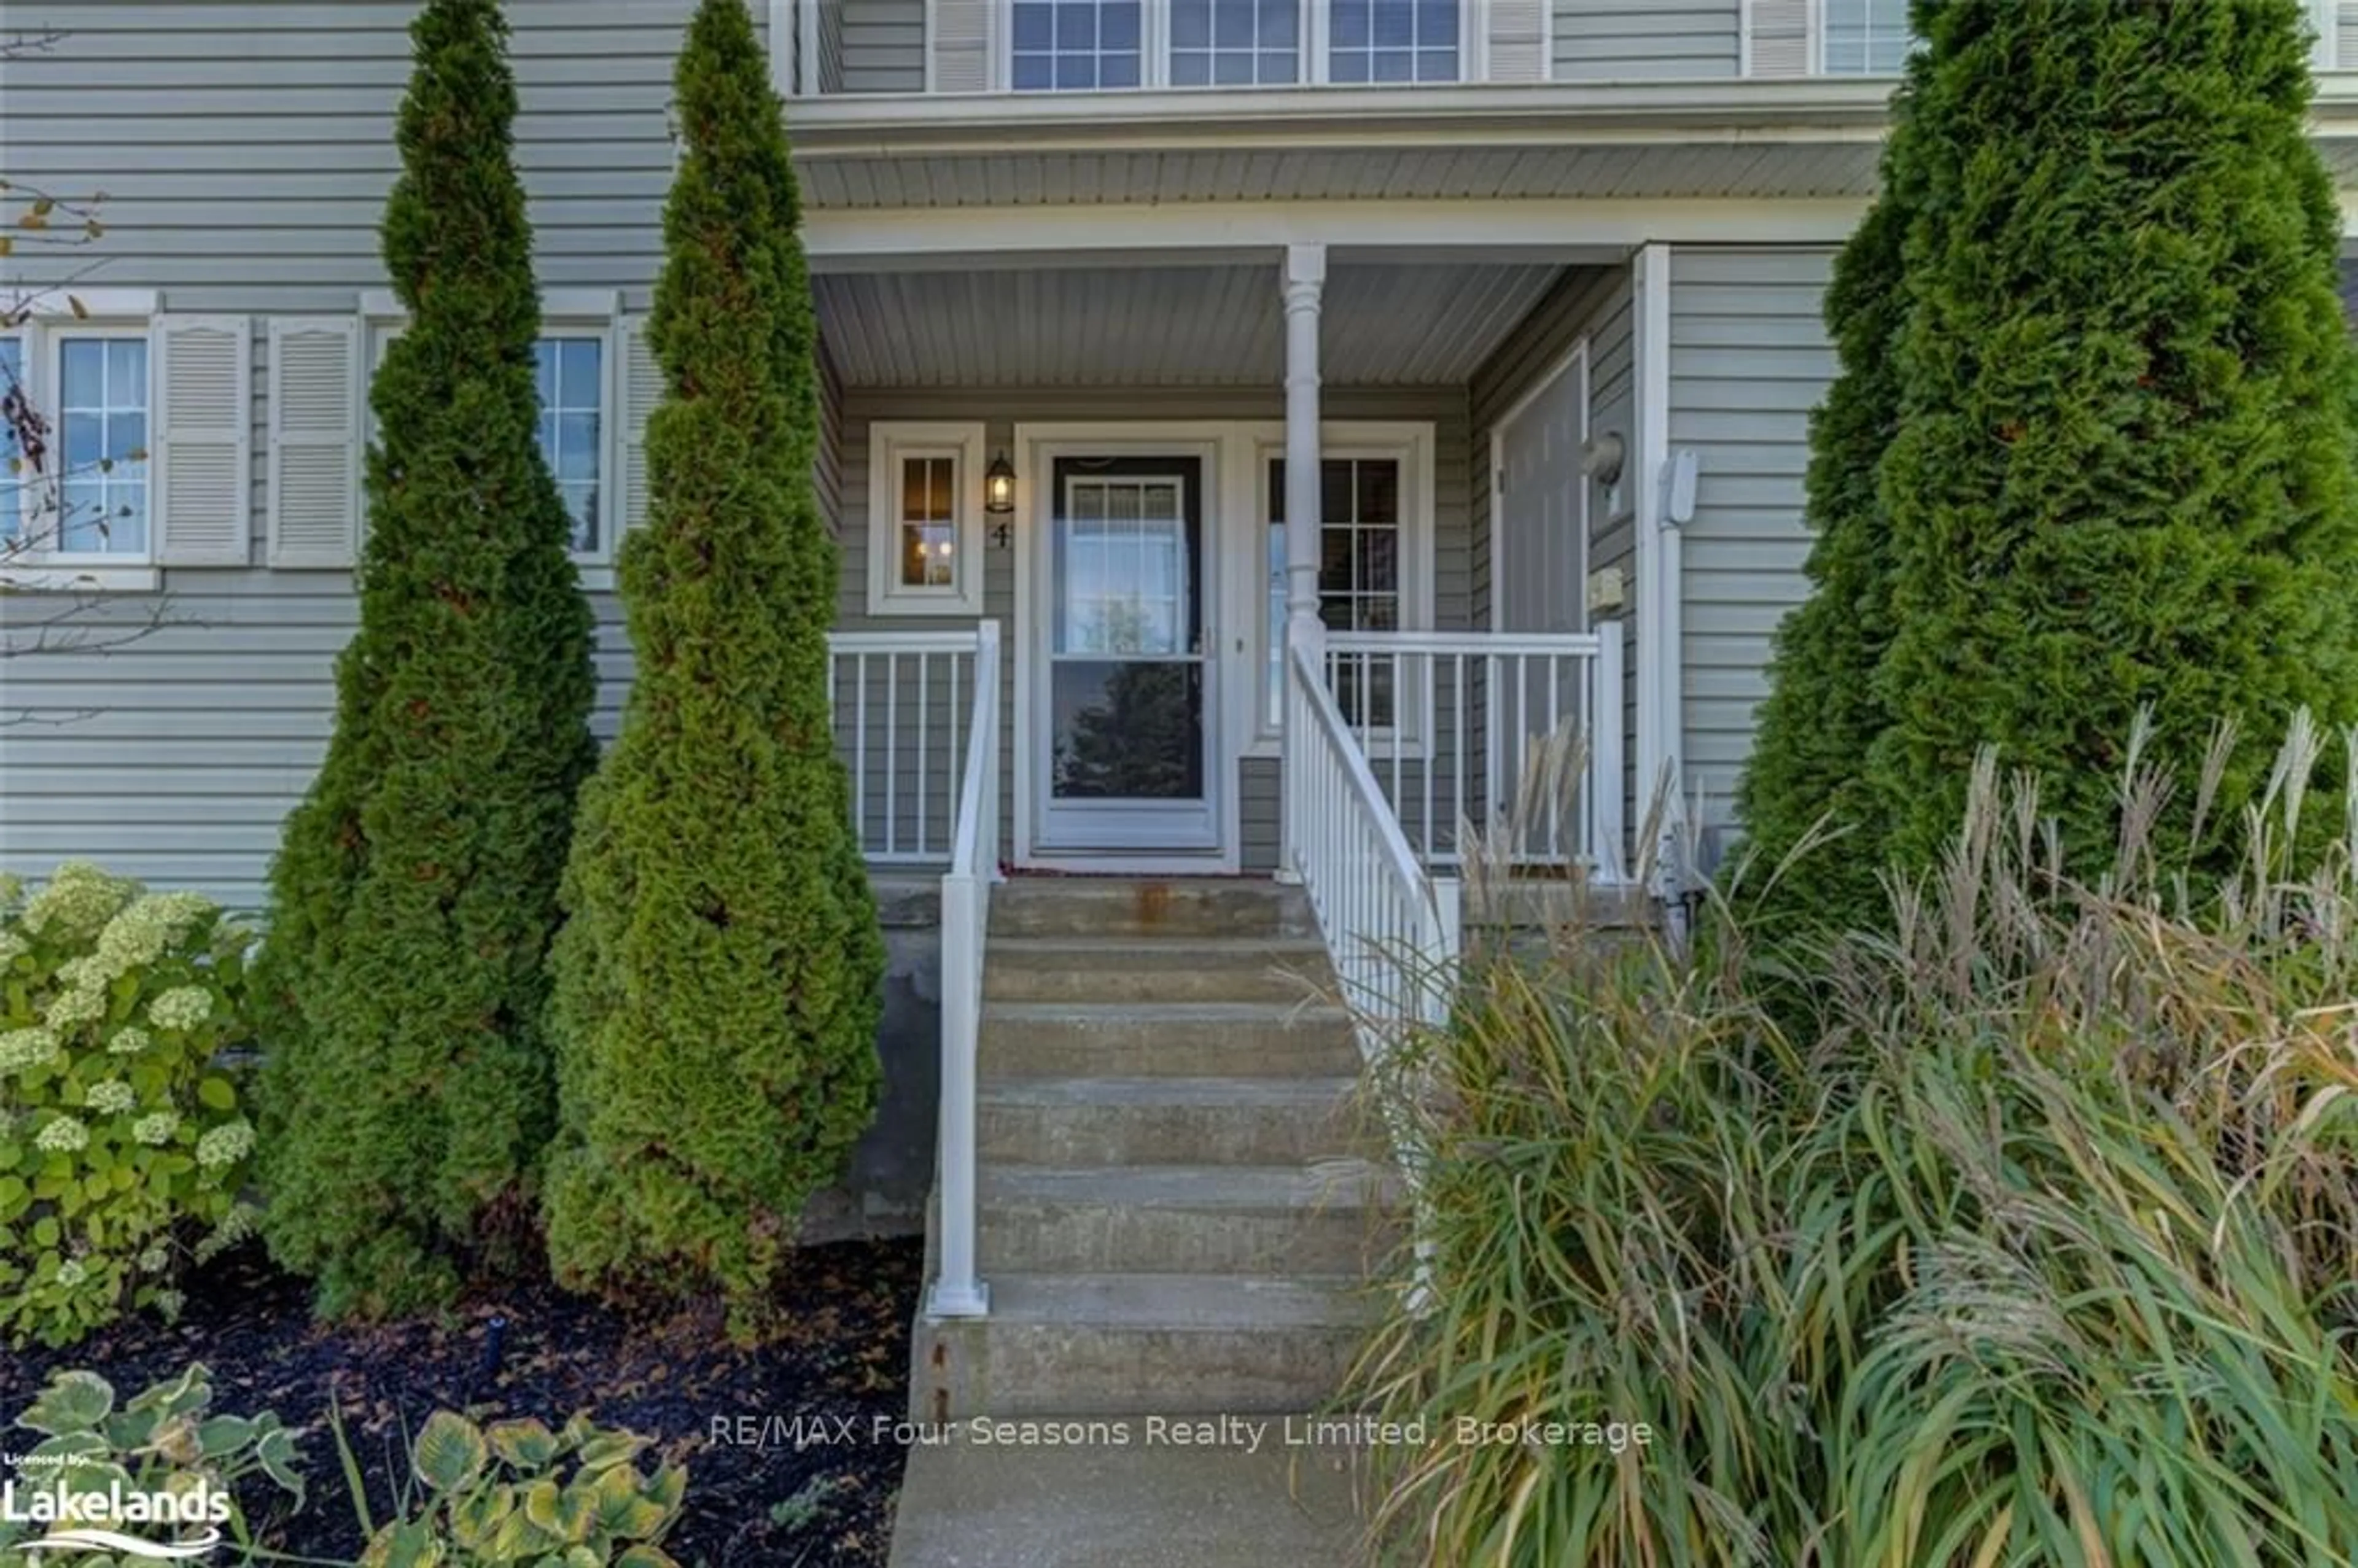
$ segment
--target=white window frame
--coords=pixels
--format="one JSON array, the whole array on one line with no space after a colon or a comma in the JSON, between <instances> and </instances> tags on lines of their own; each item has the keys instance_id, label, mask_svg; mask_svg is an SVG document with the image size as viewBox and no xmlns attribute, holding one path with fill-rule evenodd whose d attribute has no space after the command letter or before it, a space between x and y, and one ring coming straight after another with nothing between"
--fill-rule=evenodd
<instances>
[{"instance_id":1,"label":"white window frame","mask_svg":"<svg viewBox=\"0 0 2358 1568\"><path fill-rule=\"evenodd\" d=\"M627 436L622 426L621 361L625 349L621 328L622 302L618 292L602 290L544 290L541 298L541 319L536 340L556 338L597 339L600 344L600 409L598 546L590 552L568 550L586 591L609 591L613 586L613 565L624 520L622 498ZM406 311L394 294L379 290L362 296L365 366L362 393L363 441L373 446L380 438L373 395L375 376L390 341L406 329ZM361 541L364 550L367 524L366 495L362 498Z\"/></svg>"},{"instance_id":2,"label":"white window frame","mask_svg":"<svg viewBox=\"0 0 2358 1568\"><path fill-rule=\"evenodd\" d=\"M16 455L15 430L0 427L0 494L5 494L9 517L0 519L0 559L13 559L16 551L14 535L23 524L26 488L33 482L33 477L12 465ZM33 372L31 333L22 326L0 329L0 346L12 346L16 352L16 382L30 396ZM7 381L0 378L0 397L8 392Z\"/></svg>"},{"instance_id":3,"label":"white window frame","mask_svg":"<svg viewBox=\"0 0 2358 1568\"><path fill-rule=\"evenodd\" d=\"M615 558L622 519L620 502L622 460L617 367L622 348L613 315L610 310L603 318L587 315L544 317L536 341L564 340L592 341L599 344L599 415L596 542L592 549L568 551L579 568L611 568Z\"/></svg>"},{"instance_id":4,"label":"white window frame","mask_svg":"<svg viewBox=\"0 0 2358 1568\"><path fill-rule=\"evenodd\" d=\"M985 427L980 422L878 421L869 427L870 465L867 499L868 614L875 618L922 616L979 617L983 611L985 472ZM947 585L916 586L903 584L899 574L903 469L904 460L944 458L953 461L952 487L955 503L952 581Z\"/></svg>"},{"instance_id":5,"label":"white window frame","mask_svg":"<svg viewBox=\"0 0 2358 1568\"><path fill-rule=\"evenodd\" d=\"M1836 71L1829 68L1827 52L1830 40L1830 28L1827 12L1830 0L1811 0L1811 56L1812 74L1818 78L1861 81L1887 80L1901 75L1905 71L1904 56L1902 64L1889 70L1869 69ZM1909 51L1920 45L1910 31L1909 8L1904 0L1898 0L1901 32L1908 38ZM1879 0L1864 0L1870 7Z\"/></svg>"},{"instance_id":6,"label":"white window frame","mask_svg":"<svg viewBox=\"0 0 2358 1568\"><path fill-rule=\"evenodd\" d=\"M1331 0L1299 0L1301 14L1296 31L1299 65L1294 81L1222 85L1216 83L1174 87L1171 79L1172 22L1169 5L1162 0L1141 0L1141 78L1138 87L1080 89L1035 88L1020 90L1024 95L1044 97L1088 92L1125 93L1161 89L1187 92L1244 92L1331 84L1333 43ZM1456 77L1447 81L1347 83L1350 87L1383 89L1464 85L1483 80L1476 48L1483 36L1476 20L1480 0L1455 0L1458 28ZM995 41L991 66L999 89L1014 93L1014 0L992 0Z\"/></svg>"},{"instance_id":7,"label":"white window frame","mask_svg":"<svg viewBox=\"0 0 2358 1568\"><path fill-rule=\"evenodd\" d=\"M148 518L141 550L73 551L29 546L9 555L7 586L19 590L152 591L161 585L157 557L159 519L155 506L158 397L158 359L153 330L162 301L152 289L59 289L24 302L24 319L11 333L20 344L23 384L30 403L50 422L51 467L38 481L38 489L51 491L62 484L64 430L59 401L62 345L69 337L132 340L146 342L146 389ZM29 490L17 490L19 509L40 504ZM49 504L61 509L62 495L51 495Z\"/></svg>"},{"instance_id":8,"label":"white window frame","mask_svg":"<svg viewBox=\"0 0 2358 1568\"><path fill-rule=\"evenodd\" d=\"M1436 432L1429 421L1328 421L1322 422L1320 460L1396 460L1401 465L1401 545L1400 632L1433 631L1436 617L1435 560L1437 532L1435 467ZM1283 425L1272 423L1251 427L1251 461L1254 593L1249 638L1251 723L1242 755L1249 757L1281 755L1281 726L1267 711L1269 665L1275 655L1268 619L1268 587L1261 571L1267 558L1273 508L1268 481L1271 463L1287 457ZM1421 707L1404 688L1396 694L1402 757L1421 755L1424 724ZM1390 729L1376 729L1369 737L1390 741Z\"/></svg>"}]
</instances>

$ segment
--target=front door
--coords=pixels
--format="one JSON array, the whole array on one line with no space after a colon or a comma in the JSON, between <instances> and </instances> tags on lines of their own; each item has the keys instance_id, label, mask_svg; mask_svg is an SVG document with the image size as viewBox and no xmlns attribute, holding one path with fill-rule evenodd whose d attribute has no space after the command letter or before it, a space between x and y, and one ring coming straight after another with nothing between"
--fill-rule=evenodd
<instances>
[{"instance_id":1,"label":"front door","mask_svg":"<svg viewBox=\"0 0 2358 1568\"><path fill-rule=\"evenodd\" d=\"M1034 853L1120 860L1217 854L1221 845L1215 791L1213 699L1205 611L1211 576L1203 512L1204 464L1199 457L1072 457L1055 458L1045 497L1040 720L1034 724Z\"/></svg>"}]
</instances>

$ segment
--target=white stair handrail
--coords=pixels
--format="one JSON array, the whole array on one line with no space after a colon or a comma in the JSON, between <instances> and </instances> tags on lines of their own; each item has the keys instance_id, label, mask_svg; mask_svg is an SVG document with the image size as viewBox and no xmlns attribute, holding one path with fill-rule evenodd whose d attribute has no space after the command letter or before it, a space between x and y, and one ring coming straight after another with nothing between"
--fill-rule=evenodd
<instances>
[{"instance_id":1,"label":"white stair handrail","mask_svg":"<svg viewBox=\"0 0 2358 1568\"><path fill-rule=\"evenodd\" d=\"M1000 836L1000 697L1001 627L995 620L977 625L970 737L962 771L950 867L941 881L942 993L938 1156L939 1240L937 1272L926 1294L925 1312L936 1318L981 1317L989 1312L989 1287L977 1277L977 1133L978 1056L990 887L998 876Z\"/></svg>"}]
</instances>

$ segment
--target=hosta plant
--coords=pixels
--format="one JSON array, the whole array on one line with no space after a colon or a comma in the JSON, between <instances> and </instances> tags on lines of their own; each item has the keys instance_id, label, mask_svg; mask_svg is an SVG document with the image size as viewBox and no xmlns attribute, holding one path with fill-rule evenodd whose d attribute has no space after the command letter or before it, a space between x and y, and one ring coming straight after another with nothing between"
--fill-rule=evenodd
<instances>
[{"instance_id":1,"label":"hosta plant","mask_svg":"<svg viewBox=\"0 0 2358 1568\"><path fill-rule=\"evenodd\" d=\"M200 894L156 892L74 861L27 897L21 885L0 879L0 1339L70 1344L131 1308L177 1312L180 1267L237 1240L252 1227L253 1211L239 1200L254 1140L235 1079L220 1065L222 1052L247 1040L245 957L252 939Z\"/></svg>"},{"instance_id":2,"label":"hosta plant","mask_svg":"<svg viewBox=\"0 0 2358 1568\"><path fill-rule=\"evenodd\" d=\"M580 1413L557 1432L535 1419L506 1421L481 1427L456 1413L441 1411L429 1418L412 1445L413 1499L401 1517L375 1531L362 1560L362 1568L676 1568L659 1544L678 1516L687 1484L684 1469L665 1464L648 1473L636 1463L652 1440L627 1432L600 1428Z\"/></svg>"},{"instance_id":3,"label":"hosta plant","mask_svg":"<svg viewBox=\"0 0 2358 1568\"><path fill-rule=\"evenodd\" d=\"M127 1568L157 1559L143 1553L27 1552L27 1544L70 1528L106 1528L144 1541L195 1541L213 1532L250 1548L252 1539L235 1495L242 1485L259 1479L273 1485L299 1509L304 1494L295 1435L268 1411L249 1418L212 1412L210 1373L200 1363L118 1405L116 1390L104 1378L84 1369L57 1372L30 1407L16 1416L15 1427L38 1436L31 1445L0 1435L0 1444L18 1453L5 1478L14 1480L14 1508L0 1511L0 1568ZM92 1519L87 1504L73 1523L54 1522L57 1505L37 1505L36 1494L55 1498L62 1493L132 1498L197 1498L180 1511L200 1518L181 1527L114 1516ZM216 1509L206 1498L226 1499Z\"/></svg>"}]
</instances>

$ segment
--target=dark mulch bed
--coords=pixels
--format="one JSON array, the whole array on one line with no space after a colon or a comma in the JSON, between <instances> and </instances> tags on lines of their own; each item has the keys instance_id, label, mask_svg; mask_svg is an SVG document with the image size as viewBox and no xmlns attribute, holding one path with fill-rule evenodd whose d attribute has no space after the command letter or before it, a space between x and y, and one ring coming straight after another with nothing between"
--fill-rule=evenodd
<instances>
[{"instance_id":1,"label":"dark mulch bed","mask_svg":"<svg viewBox=\"0 0 2358 1568\"><path fill-rule=\"evenodd\" d=\"M838 1244L803 1250L781 1292L790 1327L778 1341L751 1352L729 1345L717 1307L637 1317L535 1281L469 1299L443 1318L349 1329L313 1325L304 1287L248 1251L200 1271L178 1325L129 1320L66 1352L0 1353L0 1421L12 1420L55 1368L90 1368L128 1395L199 1360L213 1371L216 1411L248 1415L266 1409L301 1428L309 1502L299 1515L270 1519L268 1545L315 1556L356 1558L362 1543L325 1418L331 1399L339 1402L383 1520L403 1438L437 1408L462 1408L484 1420L535 1415L555 1425L576 1411L656 1439L662 1455L687 1465L689 1481L683 1517L665 1546L684 1564L727 1568L746 1564L882 1564L905 1454L889 1430L905 1412L909 1326L921 1281L921 1244L894 1241ZM490 1322L508 1319L499 1372L482 1377Z\"/></svg>"}]
</instances>

